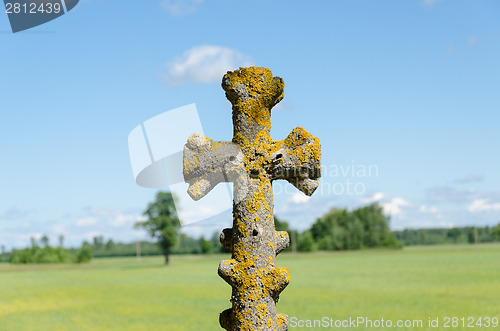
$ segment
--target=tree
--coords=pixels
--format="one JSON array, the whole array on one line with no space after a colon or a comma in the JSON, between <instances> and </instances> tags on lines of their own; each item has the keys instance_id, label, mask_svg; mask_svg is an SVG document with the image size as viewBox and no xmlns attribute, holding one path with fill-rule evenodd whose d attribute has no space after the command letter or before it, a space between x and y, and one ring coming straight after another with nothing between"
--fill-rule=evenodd
<instances>
[{"instance_id":1,"label":"tree","mask_svg":"<svg viewBox=\"0 0 500 331\"><path fill-rule=\"evenodd\" d=\"M203 236L201 239L200 237L200 242L201 252L204 254L210 253L213 247L212 248L212 243L204 238Z\"/></svg>"},{"instance_id":2,"label":"tree","mask_svg":"<svg viewBox=\"0 0 500 331\"><path fill-rule=\"evenodd\" d=\"M178 230L180 227L180 223L175 208L173 195L168 192L158 192L155 201L149 204L143 215L147 217L147 220L138 222L135 225L136 228L142 228L146 230L152 238L156 240L156 244L160 247L165 257L165 264L169 265L169 255L173 246L177 243L178 235Z\"/></svg>"},{"instance_id":3,"label":"tree","mask_svg":"<svg viewBox=\"0 0 500 331\"><path fill-rule=\"evenodd\" d=\"M4 245L1 245L1 249L0 262L3 262L5 258L4 256L6 252L5 247Z\"/></svg>"},{"instance_id":4,"label":"tree","mask_svg":"<svg viewBox=\"0 0 500 331\"><path fill-rule=\"evenodd\" d=\"M382 247L393 248L400 248L401 245L396 238L390 231L389 226L390 219L383 214L383 208L375 203L350 211L345 209L333 208L329 212L318 219L311 227L311 234L319 249L324 250L352 250L364 248Z\"/></svg>"},{"instance_id":5,"label":"tree","mask_svg":"<svg viewBox=\"0 0 500 331\"><path fill-rule=\"evenodd\" d=\"M93 245L95 249L99 250L103 248L104 246L104 237L101 235L97 236L94 236L93 239Z\"/></svg>"},{"instance_id":6,"label":"tree","mask_svg":"<svg viewBox=\"0 0 500 331\"><path fill-rule=\"evenodd\" d=\"M84 241L81 248L76 254L76 262L79 263L86 263L91 261L93 256L92 251L92 247L88 242Z\"/></svg>"},{"instance_id":7,"label":"tree","mask_svg":"<svg viewBox=\"0 0 500 331\"><path fill-rule=\"evenodd\" d=\"M301 252L310 252L314 250L314 240L310 230L306 230L304 233L300 234L298 242L298 250Z\"/></svg>"},{"instance_id":8,"label":"tree","mask_svg":"<svg viewBox=\"0 0 500 331\"><path fill-rule=\"evenodd\" d=\"M282 221L275 215L274 214L275 230L278 231L285 231L289 233L290 236L290 230L289 225L286 221Z\"/></svg>"},{"instance_id":9,"label":"tree","mask_svg":"<svg viewBox=\"0 0 500 331\"><path fill-rule=\"evenodd\" d=\"M340 250L345 249L346 237L346 228L350 218L348 211L344 209L333 208L325 215L319 218L311 227L311 234L315 242L318 242L319 249L324 250Z\"/></svg>"},{"instance_id":10,"label":"tree","mask_svg":"<svg viewBox=\"0 0 500 331\"><path fill-rule=\"evenodd\" d=\"M115 247L116 246L112 239L109 239L105 245L105 250L108 251L112 251Z\"/></svg>"},{"instance_id":11,"label":"tree","mask_svg":"<svg viewBox=\"0 0 500 331\"><path fill-rule=\"evenodd\" d=\"M30 237L31 246L33 249L37 247L38 247L38 242L37 244L36 238L32 237Z\"/></svg>"},{"instance_id":12,"label":"tree","mask_svg":"<svg viewBox=\"0 0 500 331\"><path fill-rule=\"evenodd\" d=\"M59 235L58 238L59 243L59 247L63 248L61 247L63 247L64 239L64 235Z\"/></svg>"},{"instance_id":13,"label":"tree","mask_svg":"<svg viewBox=\"0 0 500 331\"><path fill-rule=\"evenodd\" d=\"M224 248L220 242L220 233L218 232L214 232L211 237L210 240L212 246L215 253L228 253L231 251L229 251L225 248Z\"/></svg>"},{"instance_id":14,"label":"tree","mask_svg":"<svg viewBox=\"0 0 500 331\"><path fill-rule=\"evenodd\" d=\"M47 235L43 235L41 239L40 240L41 244L45 247L47 247L49 244L49 239Z\"/></svg>"},{"instance_id":15,"label":"tree","mask_svg":"<svg viewBox=\"0 0 500 331\"><path fill-rule=\"evenodd\" d=\"M479 241L479 232L477 227L465 227L464 230L467 238L467 242L471 244L478 243Z\"/></svg>"},{"instance_id":16,"label":"tree","mask_svg":"<svg viewBox=\"0 0 500 331\"><path fill-rule=\"evenodd\" d=\"M447 234L447 237L451 239L456 243L461 235L462 235L462 232L460 228L453 228L449 230Z\"/></svg>"},{"instance_id":17,"label":"tree","mask_svg":"<svg viewBox=\"0 0 500 331\"><path fill-rule=\"evenodd\" d=\"M496 227L491 230L491 237L495 239L500 239L500 222Z\"/></svg>"}]
</instances>

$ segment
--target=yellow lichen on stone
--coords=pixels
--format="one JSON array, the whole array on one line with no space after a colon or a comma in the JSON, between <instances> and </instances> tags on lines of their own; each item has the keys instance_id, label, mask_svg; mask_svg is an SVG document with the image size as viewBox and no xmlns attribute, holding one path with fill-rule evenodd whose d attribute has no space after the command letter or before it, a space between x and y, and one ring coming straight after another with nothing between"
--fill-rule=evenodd
<instances>
[{"instance_id":1,"label":"yellow lichen on stone","mask_svg":"<svg viewBox=\"0 0 500 331\"><path fill-rule=\"evenodd\" d=\"M270 318L269 317L267 321L267 325L270 329L272 327L273 323L272 319Z\"/></svg>"},{"instance_id":2,"label":"yellow lichen on stone","mask_svg":"<svg viewBox=\"0 0 500 331\"><path fill-rule=\"evenodd\" d=\"M318 138L314 137L301 127L297 127L286 138L283 143L286 147L286 151L291 155L299 159L302 163L309 162L319 162L321 155L321 149L320 142ZM300 166L300 161L296 164Z\"/></svg>"},{"instance_id":3,"label":"yellow lichen on stone","mask_svg":"<svg viewBox=\"0 0 500 331\"><path fill-rule=\"evenodd\" d=\"M243 159L239 166L238 172L231 168L237 175L232 179L236 188L245 188L237 191L241 200L235 200L233 217L232 258L229 265L224 265L221 273L232 286L232 308L231 312L232 324L225 329L232 330L283 330L287 323L286 315L276 315L276 304L279 294L291 280L287 268L275 267L276 248L282 251L287 233L277 233L274 226L272 180L279 178L274 172L277 164L282 168L306 163L319 165L320 151L319 141L301 128L294 129L284 141L273 141L270 136L271 124L271 108L283 98L284 83L281 78L272 76L270 69L251 67L228 72L224 77L222 85L233 106L233 118L234 134L232 142L238 145L242 152ZM213 151L223 143L212 143ZM282 157L278 153L283 153L283 148L290 154ZM284 176L290 176L287 171Z\"/></svg>"},{"instance_id":4,"label":"yellow lichen on stone","mask_svg":"<svg viewBox=\"0 0 500 331\"><path fill-rule=\"evenodd\" d=\"M198 155L194 154L191 159L185 158L183 160L183 172L186 174L188 174L195 170L200 165L200 161Z\"/></svg>"},{"instance_id":5,"label":"yellow lichen on stone","mask_svg":"<svg viewBox=\"0 0 500 331\"><path fill-rule=\"evenodd\" d=\"M273 99L277 99L281 100L284 96L284 83L282 79L273 77L272 72L266 68L253 66L253 67L244 68L227 73L222 80L229 82L229 86L225 88L226 93L228 89L235 90L239 85L243 85L249 96L253 99L260 99L265 102ZM230 99L230 101L234 101L234 99Z\"/></svg>"},{"instance_id":6,"label":"yellow lichen on stone","mask_svg":"<svg viewBox=\"0 0 500 331\"><path fill-rule=\"evenodd\" d=\"M236 218L236 222L238 229L238 230L242 235L243 237L247 237L248 233L248 229L245 225L240 219Z\"/></svg>"},{"instance_id":7,"label":"yellow lichen on stone","mask_svg":"<svg viewBox=\"0 0 500 331\"><path fill-rule=\"evenodd\" d=\"M214 151L220 148L221 147L225 146L231 143L227 142L215 141L212 141L208 148L209 150Z\"/></svg>"},{"instance_id":8,"label":"yellow lichen on stone","mask_svg":"<svg viewBox=\"0 0 500 331\"><path fill-rule=\"evenodd\" d=\"M252 121L270 131L270 109L284 97L284 83L281 78L272 76L272 72L268 68L251 67L227 73L223 79L223 87L229 100L233 105L233 110L236 110L246 115L246 120L248 126ZM236 94L236 90L240 92L243 87L248 98L243 99Z\"/></svg>"},{"instance_id":9,"label":"yellow lichen on stone","mask_svg":"<svg viewBox=\"0 0 500 331\"><path fill-rule=\"evenodd\" d=\"M270 188L270 182L267 178L267 184L266 182L261 180L258 185L258 189L257 190L253 195L247 202L245 206L247 207L250 213L254 213L258 212L260 206L262 205L262 207L269 211L271 211L271 209L268 204L266 200L266 193L270 192L269 191L269 187L266 192L265 190L265 186L269 186Z\"/></svg>"},{"instance_id":10,"label":"yellow lichen on stone","mask_svg":"<svg viewBox=\"0 0 500 331\"><path fill-rule=\"evenodd\" d=\"M241 146L242 147L248 146L250 143L248 138L244 136L239 132L236 132L234 136L232 141L237 144Z\"/></svg>"},{"instance_id":11,"label":"yellow lichen on stone","mask_svg":"<svg viewBox=\"0 0 500 331\"><path fill-rule=\"evenodd\" d=\"M286 325L287 321L286 315L284 314L278 314L277 319L277 327L280 328L281 328Z\"/></svg>"},{"instance_id":12,"label":"yellow lichen on stone","mask_svg":"<svg viewBox=\"0 0 500 331\"><path fill-rule=\"evenodd\" d=\"M200 179L198 180L189 186L188 191L189 194L197 199L199 199L202 195L202 188L207 186L209 185L209 181L205 179Z\"/></svg>"},{"instance_id":13,"label":"yellow lichen on stone","mask_svg":"<svg viewBox=\"0 0 500 331\"><path fill-rule=\"evenodd\" d=\"M267 313L267 305L263 303L262 303L258 305L257 304L258 316L260 317L264 317Z\"/></svg>"}]
</instances>

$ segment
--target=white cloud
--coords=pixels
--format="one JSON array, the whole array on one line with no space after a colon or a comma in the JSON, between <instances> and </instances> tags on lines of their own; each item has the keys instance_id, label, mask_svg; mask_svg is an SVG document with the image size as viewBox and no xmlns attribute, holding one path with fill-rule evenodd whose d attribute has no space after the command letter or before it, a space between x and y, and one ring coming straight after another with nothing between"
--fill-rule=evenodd
<instances>
[{"instance_id":1,"label":"white cloud","mask_svg":"<svg viewBox=\"0 0 500 331\"><path fill-rule=\"evenodd\" d=\"M51 227L51 233L55 233L61 235L67 234L68 232L68 230L66 224L56 223L58 224L53 224Z\"/></svg>"},{"instance_id":2,"label":"white cloud","mask_svg":"<svg viewBox=\"0 0 500 331\"><path fill-rule=\"evenodd\" d=\"M141 215L136 218L137 222L143 222L147 220L148 218L142 215Z\"/></svg>"},{"instance_id":3,"label":"white cloud","mask_svg":"<svg viewBox=\"0 0 500 331\"><path fill-rule=\"evenodd\" d=\"M121 227L128 228L132 228L137 220L141 220L141 217L133 213L125 213L118 211L114 210L102 209L92 209L87 216L79 218L74 222L75 226L80 227L91 227L100 229L104 230L105 229L112 230L108 227L117 228Z\"/></svg>"},{"instance_id":4,"label":"white cloud","mask_svg":"<svg viewBox=\"0 0 500 331\"><path fill-rule=\"evenodd\" d=\"M186 15L194 13L198 9L199 5L204 1L202 0L164 0L160 2L160 6L167 12L171 15L177 17Z\"/></svg>"},{"instance_id":5,"label":"white cloud","mask_svg":"<svg viewBox=\"0 0 500 331\"><path fill-rule=\"evenodd\" d=\"M133 227L133 226L138 219L136 215L119 213L112 219L111 219L109 224L114 227L128 226Z\"/></svg>"},{"instance_id":6,"label":"white cloud","mask_svg":"<svg viewBox=\"0 0 500 331\"><path fill-rule=\"evenodd\" d=\"M210 236L215 232L219 235L223 228L228 228L232 227L232 210L227 210L215 216L209 217L201 221L184 225L181 228L181 232L182 232L192 237L199 237L203 236L206 238Z\"/></svg>"},{"instance_id":7,"label":"white cloud","mask_svg":"<svg viewBox=\"0 0 500 331\"><path fill-rule=\"evenodd\" d=\"M305 203L309 201L310 197L300 192L296 192L291 198L291 202L292 202L296 204L300 204Z\"/></svg>"},{"instance_id":8,"label":"white cloud","mask_svg":"<svg viewBox=\"0 0 500 331\"><path fill-rule=\"evenodd\" d=\"M39 240L45 235L41 233L34 233L29 235L30 239L33 238L38 241Z\"/></svg>"},{"instance_id":9,"label":"white cloud","mask_svg":"<svg viewBox=\"0 0 500 331\"><path fill-rule=\"evenodd\" d=\"M364 203L371 203L379 201L385 198L386 196L381 192L377 192L371 197L369 197L362 199L363 204Z\"/></svg>"},{"instance_id":10,"label":"white cloud","mask_svg":"<svg viewBox=\"0 0 500 331\"><path fill-rule=\"evenodd\" d=\"M293 230L303 231L307 229L320 217L326 213L330 209L335 206L340 206L339 199L338 197L322 197L315 194L310 198L299 192L296 192L281 199L276 194L274 204L275 206L274 211L280 220L286 221ZM287 186L292 184L286 183ZM304 202L306 200L307 198L307 203ZM302 200L303 202L298 202Z\"/></svg>"},{"instance_id":11,"label":"white cloud","mask_svg":"<svg viewBox=\"0 0 500 331\"><path fill-rule=\"evenodd\" d=\"M500 210L500 203L489 203L489 200L485 199L476 199L467 208L470 212L475 213L487 211L496 211Z\"/></svg>"},{"instance_id":12,"label":"white cloud","mask_svg":"<svg viewBox=\"0 0 500 331\"><path fill-rule=\"evenodd\" d=\"M459 189L449 186L440 186L438 187L433 187L427 190L426 195L426 200L433 203L451 203L462 204L472 200L480 195L476 190L470 189L465 190Z\"/></svg>"},{"instance_id":13,"label":"white cloud","mask_svg":"<svg viewBox=\"0 0 500 331\"><path fill-rule=\"evenodd\" d=\"M212 216L217 214L217 209L211 207L207 205L200 205L195 208L190 208L182 209L181 219L183 223L183 224L187 224L195 222L200 219L206 219Z\"/></svg>"},{"instance_id":14,"label":"white cloud","mask_svg":"<svg viewBox=\"0 0 500 331\"><path fill-rule=\"evenodd\" d=\"M241 66L247 66L251 65L252 60L247 56L235 50L225 47L210 45L203 45L194 47L187 51L181 56L174 61L167 64L168 72L165 76L166 83L172 86L179 86L190 82L203 84L205 83L220 82L224 74L229 70L233 70Z\"/></svg>"},{"instance_id":15,"label":"white cloud","mask_svg":"<svg viewBox=\"0 0 500 331\"><path fill-rule=\"evenodd\" d=\"M426 205L422 205L419 207L419 211L425 213L437 213L438 211L439 210L435 207L427 207Z\"/></svg>"},{"instance_id":16,"label":"white cloud","mask_svg":"<svg viewBox=\"0 0 500 331\"><path fill-rule=\"evenodd\" d=\"M408 206L411 204L410 203L401 198L398 197L392 198L389 202L381 204L384 210L384 212L388 213L392 215L398 215L402 213L402 207Z\"/></svg>"},{"instance_id":17,"label":"white cloud","mask_svg":"<svg viewBox=\"0 0 500 331\"><path fill-rule=\"evenodd\" d=\"M98 220L96 217L86 217L76 220L75 225L79 227L91 226L96 224Z\"/></svg>"}]
</instances>

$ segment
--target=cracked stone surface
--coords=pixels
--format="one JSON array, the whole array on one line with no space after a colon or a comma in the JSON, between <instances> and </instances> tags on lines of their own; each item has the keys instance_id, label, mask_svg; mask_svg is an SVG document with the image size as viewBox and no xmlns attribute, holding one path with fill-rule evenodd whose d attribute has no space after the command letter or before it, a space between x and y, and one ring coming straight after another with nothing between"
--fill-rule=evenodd
<instances>
[{"instance_id":1,"label":"cracked stone surface","mask_svg":"<svg viewBox=\"0 0 500 331\"><path fill-rule=\"evenodd\" d=\"M220 325L227 330L288 330L288 317L284 314L277 314L276 307L280 294L290 282L290 272L284 267L275 266L275 257L290 244L287 232L275 230L274 223L272 181L280 179L287 180L306 195L312 195L318 186L317 178L321 176L320 160L321 149L319 140L300 127L296 128L282 141L273 141L270 136L271 124L271 109L284 98L284 80L273 76L269 69L260 67L248 67L229 72L223 77L222 85L228 99L232 103L233 137L232 142L216 142L199 134L192 134L184 148L183 178L189 185L188 194L195 200L199 200L220 182L233 182L233 227L223 230L220 236L221 244L232 252L231 258L220 262L218 273L232 288L231 307L220 314Z\"/></svg>"}]
</instances>

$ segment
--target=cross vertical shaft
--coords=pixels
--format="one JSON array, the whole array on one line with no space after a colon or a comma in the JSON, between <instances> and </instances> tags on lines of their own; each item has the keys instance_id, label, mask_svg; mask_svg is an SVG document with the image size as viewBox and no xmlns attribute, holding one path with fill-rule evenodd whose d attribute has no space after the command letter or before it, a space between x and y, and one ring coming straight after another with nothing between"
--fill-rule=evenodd
<instances>
[{"instance_id":1,"label":"cross vertical shaft","mask_svg":"<svg viewBox=\"0 0 500 331\"><path fill-rule=\"evenodd\" d=\"M221 232L221 243L232 252L231 259L221 261L218 271L219 275L232 286L231 308L220 314L220 325L227 330L288 330L288 319L286 315L275 313L280 292L290 283L290 275L286 267L275 267L275 256L289 245L288 233L275 231L274 223L272 180L285 179L307 195L311 195L318 186L317 178L321 176L319 139L314 137L301 128L294 129L284 141L273 141L270 136L271 124L271 108L284 98L284 82L280 77L273 77L268 68L249 67L229 72L223 78L222 85L227 97L232 104L234 129L232 142L214 142L207 138L196 134L190 137L184 149L184 178L190 185L188 193L196 200L201 198L220 182L233 182L234 195L233 208L233 227Z\"/></svg>"}]
</instances>

